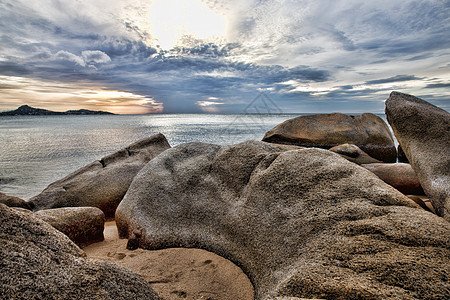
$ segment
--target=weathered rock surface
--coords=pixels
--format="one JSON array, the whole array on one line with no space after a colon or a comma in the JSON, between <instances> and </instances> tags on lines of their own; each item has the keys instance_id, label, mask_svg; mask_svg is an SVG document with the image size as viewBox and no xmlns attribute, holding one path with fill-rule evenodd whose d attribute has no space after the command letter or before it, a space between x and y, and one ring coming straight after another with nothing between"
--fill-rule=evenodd
<instances>
[{"instance_id":1,"label":"weathered rock surface","mask_svg":"<svg viewBox=\"0 0 450 300\"><path fill-rule=\"evenodd\" d=\"M396 137L418 177L425 192L429 197L438 215L442 216L448 221L450 221L450 114L447 112L423 100L413 96L397 92L392 92L386 102L386 113L389 124L390 123Z\"/></svg>"},{"instance_id":2,"label":"weathered rock surface","mask_svg":"<svg viewBox=\"0 0 450 300\"><path fill-rule=\"evenodd\" d=\"M0 294L2 299L154 299L159 299L151 288L142 277L126 269L113 264L84 258L85 253L64 235L45 222L30 214L25 214L0 204Z\"/></svg>"},{"instance_id":3,"label":"weathered rock surface","mask_svg":"<svg viewBox=\"0 0 450 300\"><path fill-rule=\"evenodd\" d=\"M340 154L343 157L352 162L360 165L363 164L381 163L381 161L371 157L357 146L352 144L343 144L330 148L329 150L336 153Z\"/></svg>"},{"instance_id":4,"label":"weathered rock surface","mask_svg":"<svg viewBox=\"0 0 450 300\"><path fill-rule=\"evenodd\" d=\"M410 164L402 163L395 163L391 164L381 163L374 163L372 164L363 164L362 166L376 175L381 179L388 184L392 186L401 192L407 195L409 194L420 195L425 194L422 188L419 180L415 172Z\"/></svg>"},{"instance_id":5,"label":"weathered rock surface","mask_svg":"<svg viewBox=\"0 0 450 300\"><path fill-rule=\"evenodd\" d=\"M328 149L343 144L354 144L373 158L386 162L395 162L397 156L393 138L386 123L380 118L373 114L367 113L360 115L354 116L337 113L324 114L300 116L286 121L278 125L265 134L263 141L282 144L291 144L308 147L316 147Z\"/></svg>"},{"instance_id":6,"label":"weathered rock surface","mask_svg":"<svg viewBox=\"0 0 450 300\"><path fill-rule=\"evenodd\" d=\"M89 206L96 207L102 210L107 218L113 217L117 206L120 202L125 194L135 175L154 157L170 147L165 137L161 134L157 134L137 142L117 152L78 170L62 179L51 184L40 194L30 199L36 210L64 207L84 207Z\"/></svg>"},{"instance_id":7,"label":"weathered rock surface","mask_svg":"<svg viewBox=\"0 0 450 300\"><path fill-rule=\"evenodd\" d=\"M9 207L18 207L30 210L32 209L32 205L28 202L20 198L12 196L7 195L3 193L0 193L0 203L2 203L8 206Z\"/></svg>"},{"instance_id":8,"label":"weathered rock surface","mask_svg":"<svg viewBox=\"0 0 450 300\"><path fill-rule=\"evenodd\" d=\"M72 241L82 248L90 244L104 240L103 232L104 228L105 218L104 214L100 209L93 207L69 207L65 208L61 208L42 210L35 213L35 216L50 224L56 229L68 236Z\"/></svg>"},{"instance_id":9,"label":"weathered rock surface","mask_svg":"<svg viewBox=\"0 0 450 300\"><path fill-rule=\"evenodd\" d=\"M136 177L115 213L120 236L129 238L128 248L160 249L174 247L202 248L227 258L242 268L255 286L255 299L273 299L278 296L309 298L342 299L432 299L444 299L450 296L448 282L449 274L450 223L422 209L412 201L365 169L344 159L332 152L320 149L305 149L282 152L277 148L262 142L248 142L232 146L222 146L200 143L183 144L166 151L147 164Z\"/></svg>"}]
</instances>

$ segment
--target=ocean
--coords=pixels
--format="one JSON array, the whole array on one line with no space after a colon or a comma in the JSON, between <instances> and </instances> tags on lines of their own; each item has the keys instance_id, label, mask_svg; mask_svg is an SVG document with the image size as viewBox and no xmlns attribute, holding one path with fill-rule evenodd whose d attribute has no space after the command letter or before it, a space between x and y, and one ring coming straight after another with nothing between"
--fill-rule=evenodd
<instances>
[{"instance_id":1,"label":"ocean","mask_svg":"<svg viewBox=\"0 0 450 300\"><path fill-rule=\"evenodd\" d=\"M0 118L0 192L27 200L33 196L38 194L51 183L90 163L142 139L157 133L163 133L172 147L183 143L195 141L225 145L237 143L249 140L261 140L265 133L280 122L303 114L154 114L152 115L96 115L76 116L72 115L64 116L16 116ZM384 119L384 115L378 115Z\"/></svg>"}]
</instances>

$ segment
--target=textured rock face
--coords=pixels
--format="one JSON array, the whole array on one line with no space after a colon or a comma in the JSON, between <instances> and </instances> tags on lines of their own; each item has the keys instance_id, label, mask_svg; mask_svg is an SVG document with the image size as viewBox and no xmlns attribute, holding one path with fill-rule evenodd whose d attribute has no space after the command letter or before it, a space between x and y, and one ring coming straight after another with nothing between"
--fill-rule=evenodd
<instances>
[{"instance_id":1,"label":"textured rock face","mask_svg":"<svg viewBox=\"0 0 450 300\"><path fill-rule=\"evenodd\" d=\"M161 134L158 134L133 144L117 152L78 170L62 179L51 184L40 194L30 199L36 210L64 207L81 207L89 206L96 207L102 210L107 218L113 217L117 206L120 202L125 194L134 177L147 162L157 155L170 147L165 137Z\"/></svg>"},{"instance_id":2,"label":"textured rock face","mask_svg":"<svg viewBox=\"0 0 450 300\"><path fill-rule=\"evenodd\" d=\"M381 163L382 162L378 160L371 157L357 146L352 144L343 144L330 148L329 150L336 153L340 154L343 157L350 161L360 165L363 164Z\"/></svg>"},{"instance_id":3,"label":"textured rock face","mask_svg":"<svg viewBox=\"0 0 450 300\"><path fill-rule=\"evenodd\" d=\"M420 184L418 177L413 169L410 164L402 163L389 164L381 163L374 163L372 164L363 164L362 166L376 175L385 182L405 194L422 195L424 192Z\"/></svg>"},{"instance_id":4,"label":"textured rock face","mask_svg":"<svg viewBox=\"0 0 450 300\"><path fill-rule=\"evenodd\" d=\"M410 95L404 94L397 92L392 92L386 103L386 113L388 121L393 129L395 135L413 168L417 174L425 193L429 196L438 215L443 216L448 221L450 221L450 114L443 110L423 100Z\"/></svg>"},{"instance_id":5,"label":"textured rock face","mask_svg":"<svg viewBox=\"0 0 450 300\"><path fill-rule=\"evenodd\" d=\"M272 299L278 296L334 299L387 298L418 299L446 297L450 295L448 284L449 244L450 224L441 218L421 209L413 202L368 171L329 151L318 149L305 149L282 152L277 148L262 142L248 142L232 146L221 146L199 143L184 144L166 151L150 162L136 177L115 213L120 236L129 238L129 247L141 247L147 249L159 249L169 247L197 247L216 253L232 261L242 268L255 286L255 299Z\"/></svg>"},{"instance_id":6,"label":"textured rock face","mask_svg":"<svg viewBox=\"0 0 450 300\"><path fill-rule=\"evenodd\" d=\"M104 240L103 232L104 228L105 218L104 214L100 209L93 207L69 207L67 208L61 208L42 210L35 213L37 217L48 223L58 230L66 235L75 243L80 247L84 247L90 244Z\"/></svg>"},{"instance_id":7,"label":"textured rock face","mask_svg":"<svg viewBox=\"0 0 450 300\"><path fill-rule=\"evenodd\" d=\"M155 299L159 299L142 277L126 269L110 263L83 258L84 252L73 243L64 235L45 222L30 214L25 214L0 204L0 294L2 299Z\"/></svg>"},{"instance_id":8,"label":"textured rock face","mask_svg":"<svg viewBox=\"0 0 450 300\"><path fill-rule=\"evenodd\" d=\"M328 149L346 143L356 145L373 158L386 162L395 162L397 155L393 139L388 127L384 121L374 114L366 113L358 116L354 116L337 113L325 114L302 116L288 120L278 125L265 134L263 141L274 143L287 144L291 144L308 147L316 147Z\"/></svg>"},{"instance_id":9,"label":"textured rock face","mask_svg":"<svg viewBox=\"0 0 450 300\"><path fill-rule=\"evenodd\" d=\"M3 193L0 193L0 203L2 203L10 207L18 207L30 210L32 209L32 205L28 202L24 200L17 197L7 195Z\"/></svg>"}]
</instances>

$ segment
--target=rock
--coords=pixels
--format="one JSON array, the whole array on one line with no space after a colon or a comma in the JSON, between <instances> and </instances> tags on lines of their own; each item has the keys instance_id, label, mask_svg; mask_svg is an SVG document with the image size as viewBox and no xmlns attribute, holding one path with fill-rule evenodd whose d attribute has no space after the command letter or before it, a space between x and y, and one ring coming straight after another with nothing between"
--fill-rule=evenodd
<instances>
[{"instance_id":1,"label":"rock","mask_svg":"<svg viewBox=\"0 0 450 300\"><path fill-rule=\"evenodd\" d=\"M18 207L30 210L32 209L32 205L28 202L20 198L12 196L9 196L3 193L0 193L0 203L2 203L8 206L9 207Z\"/></svg>"},{"instance_id":2,"label":"rock","mask_svg":"<svg viewBox=\"0 0 450 300\"><path fill-rule=\"evenodd\" d=\"M64 235L45 222L30 214L23 214L0 203L0 294L2 299L142 299L159 299L145 280L140 276L122 267L110 263L83 258L86 254Z\"/></svg>"},{"instance_id":3,"label":"rock","mask_svg":"<svg viewBox=\"0 0 450 300\"><path fill-rule=\"evenodd\" d=\"M238 145L222 146L200 143L183 144L166 151L147 164L136 177L115 213L120 236L129 239L128 248L160 249L175 247L200 248L217 254L232 261L244 271L254 285L256 300L280 297L339 299L394 299L449 298L448 278L450 223L422 209L418 205L365 169L344 159L331 151L311 148L281 152L278 148L262 142L246 142Z\"/></svg>"},{"instance_id":4,"label":"rock","mask_svg":"<svg viewBox=\"0 0 450 300\"><path fill-rule=\"evenodd\" d=\"M35 213L36 216L51 225L56 229L68 236L72 241L82 248L90 244L104 240L103 232L104 228L105 218L104 214L100 209L93 207L68 207L64 208L61 208L42 210Z\"/></svg>"},{"instance_id":5,"label":"rock","mask_svg":"<svg viewBox=\"0 0 450 300\"><path fill-rule=\"evenodd\" d=\"M416 173L425 192L429 197L438 215L443 217L450 222L450 114L447 112L423 100L410 95L397 92L392 92L386 102L386 115L397 139Z\"/></svg>"},{"instance_id":6,"label":"rock","mask_svg":"<svg viewBox=\"0 0 450 300\"><path fill-rule=\"evenodd\" d=\"M409 163L408 159L401 146L402 145L398 145L397 151L398 155L398 162L407 163Z\"/></svg>"},{"instance_id":7,"label":"rock","mask_svg":"<svg viewBox=\"0 0 450 300\"><path fill-rule=\"evenodd\" d=\"M286 121L278 125L265 134L263 141L282 144L292 144L307 147L317 147L327 149L346 143L356 145L363 151L374 158L386 162L396 162L397 156L393 138L386 123L376 115L368 113L356 116L347 115L339 113L334 113L330 114L322 114L301 116Z\"/></svg>"},{"instance_id":8,"label":"rock","mask_svg":"<svg viewBox=\"0 0 450 300\"><path fill-rule=\"evenodd\" d=\"M431 212L435 213L435 211L431 204L430 206L429 199L424 199L422 198L418 195L407 195L408 198L412 200L417 204L423 208L424 209Z\"/></svg>"},{"instance_id":9,"label":"rock","mask_svg":"<svg viewBox=\"0 0 450 300\"><path fill-rule=\"evenodd\" d=\"M360 165L373 173L381 179L388 184L392 186L404 194L422 195L424 192L417 176L410 164L402 163L387 164L385 163L375 163L371 164L366 164Z\"/></svg>"},{"instance_id":10,"label":"rock","mask_svg":"<svg viewBox=\"0 0 450 300\"><path fill-rule=\"evenodd\" d=\"M84 207L89 206L96 207L102 210L107 218L113 218L115 210L125 194L134 177L139 171L143 167L154 157L170 147L165 137L161 134L157 134L137 142L117 152L78 170L62 179L51 184L40 194L30 199L36 210L64 207Z\"/></svg>"},{"instance_id":11,"label":"rock","mask_svg":"<svg viewBox=\"0 0 450 300\"><path fill-rule=\"evenodd\" d=\"M360 165L363 164L381 163L381 161L371 157L357 146L352 144L343 144L330 148L329 150L331 151L339 154L346 159L352 162Z\"/></svg>"}]
</instances>

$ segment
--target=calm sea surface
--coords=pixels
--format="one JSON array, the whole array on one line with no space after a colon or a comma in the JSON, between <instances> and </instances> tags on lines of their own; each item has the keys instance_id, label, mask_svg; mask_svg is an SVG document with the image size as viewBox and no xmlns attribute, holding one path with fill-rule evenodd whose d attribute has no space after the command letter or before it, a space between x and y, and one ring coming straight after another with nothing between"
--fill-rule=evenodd
<instances>
[{"instance_id":1,"label":"calm sea surface","mask_svg":"<svg viewBox=\"0 0 450 300\"><path fill-rule=\"evenodd\" d=\"M223 145L236 143L248 140L261 140L264 134L274 126L288 119L301 115L301 114L163 114L157 115L53 116L24 116L0 117L0 192L20 197L26 200L39 193L49 184L65 176L81 167L116 151L132 143L157 133L163 133L173 147L186 142L198 141Z\"/></svg>"}]
</instances>

